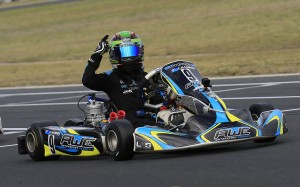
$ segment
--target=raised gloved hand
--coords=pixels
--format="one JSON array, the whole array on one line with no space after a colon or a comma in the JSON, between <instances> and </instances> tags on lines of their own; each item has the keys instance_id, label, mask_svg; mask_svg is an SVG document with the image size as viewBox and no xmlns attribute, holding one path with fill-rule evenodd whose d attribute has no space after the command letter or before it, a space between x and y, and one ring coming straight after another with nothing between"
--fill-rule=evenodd
<instances>
[{"instance_id":1,"label":"raised gloved hand","mask_svg":"<svg viewBox=\"0 0 300 187\"><path fill-rule=\"evenodd\" d=\"M101 59L102 59L102 55L106 53L106 51L107 53L109 49L109 45L107 41L107 40L109 36L110 35L105 35L98 44L94 52L91 56L88 61L88 63L96 67L97 68L99 67Z\"/></svg>"},{"instance_id":2,"label":"raised gloved hand","mask_svg":"<svg viewBox=\"0 0 300 187\"><path fill-rule=\"evenodd\" d=\"M98 44L98 45L95 50L94 53L99 53L101 55L105 54L107 51L108 53L109 45L108 43L107 40L109 36L110 35L105 35Z\"/></svg>"}]
</instances>

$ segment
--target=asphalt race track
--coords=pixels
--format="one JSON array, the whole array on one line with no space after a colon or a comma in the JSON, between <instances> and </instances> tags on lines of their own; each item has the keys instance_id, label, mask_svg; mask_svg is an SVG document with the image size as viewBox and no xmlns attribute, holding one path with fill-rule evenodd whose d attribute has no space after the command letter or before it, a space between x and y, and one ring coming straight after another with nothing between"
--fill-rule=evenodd
<instances>
[{"instance_id":1,"label":"asphalt race track","mask_svg":"<svg viewBox=\"0 0 300 187\"><path fill-rule=\"evenodd\" d=\"M0 186L78 186L82 185L89 186L161 186L165 187L206 186L300 186L300 74L291 76L284 76L218 79L213 79L213 89L227 104L227 108L248 108L251 104L265 101L270 102L277 108L284 110L288 120L289 132L278 138L272 143L259 144L252 142L247 142L196 150L172 153L156 154L138 154L131 161L116 162L108 156L84 158L64 157L56 161L34 162L26 155L17 155L16 137L24 133L24 128L28 127L31 122L46 119L53 119L60 123L70 118L83 118L83 113L77 109L76 103L78 99L90 91L81 86L56 87L48 88L6 89L0 89L0 115L5 134L0 136Z\"/></svg>"}]
</instances>

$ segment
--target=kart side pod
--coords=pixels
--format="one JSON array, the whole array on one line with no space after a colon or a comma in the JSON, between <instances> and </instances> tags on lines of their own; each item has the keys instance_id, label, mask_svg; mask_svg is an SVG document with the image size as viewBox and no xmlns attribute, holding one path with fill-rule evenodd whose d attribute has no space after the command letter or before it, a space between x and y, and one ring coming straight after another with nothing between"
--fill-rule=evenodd
<instances>
[{"instance_id":1,"label":"kart side pod","mask_svg":"<svg viewBox=\"0 0 300 187\"><path fill-rule=\"evenodd\" d=\"M104 135L102 131L98 131L97 129L88 127L68 127L61 127L54 121L39 121L41 122L36 122L31 125L26 132L26 134L18 137L18 154L28 154L32 159L36 161L57 159L60 155L69 156L96 156L101 154L105 154L104 142Z\"/></svg>"},{"instance_id":2,"label":"kart side pod","mask_svg":"<svg viewBox=\"0 0 300 187\"><path fill-rule=\"evenodd\" d=\"M269 111L262 112L257 122L260 127L261 127L262 135L263 136L270 136L270 137L282 135L288 131L286 119L285 115L279 110L273 110Z\"/></svg>"}]
</instances>

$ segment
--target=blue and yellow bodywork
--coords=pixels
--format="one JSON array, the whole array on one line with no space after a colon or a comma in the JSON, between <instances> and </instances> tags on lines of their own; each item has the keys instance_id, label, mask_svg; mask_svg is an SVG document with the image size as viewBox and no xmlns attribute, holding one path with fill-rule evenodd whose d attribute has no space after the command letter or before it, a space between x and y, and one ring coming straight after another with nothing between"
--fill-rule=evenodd
<instances>
[{"instance_id":1,"label":"blue and yellow bodywork","mask_svg":"<svg viewBox=\"0 0 300 187\"><path fill-rule=\"evenodd\" d=\"M216 143L221 144L238 141L252 140L271 137L277 137L287 132L287 128L285 118L283 114L280 110L271 110L263 113L257 122L252 121L252 123L242 119L237 116L232 114L229 112L215 114L218 116L215 122L203 132L190 132L185 130L171 131L162 128L147 126L149 127L140 127L135 130L134 137L135 142L134 147L135 152L160 151L168 151L186 149L194 148L211 145ZM250 115L250 111L244 110L244 115L246 114Z\"/></svg>"},{"instance_id":2,"label":"blue and yellow bodywork","mask_svg":"<svg viewBox=\"0 0 300 187\"><path fill-rule=\"evenodd\" d=\"M211 110L211 111L205 114L193 109L194 113L193 117L202 127L204 126L206 130L196 131L189 131L185 129L185 127L176 131L172 130L172 131L156 127L140 127L136 129L134 134L135 142L135 151L145 152L146 151L166 151L193 148L218 143L225 143L237 141L241 141L274 137L284 134L287 130L286 122L284 114L279 110L271 110L262 113L257 121L253 121L250 111L248 109L234 110L228 110L224 101L215 94L208 88L204 88L200 81L202 77L195 65L187 61L174 61L164 66L160 72L162 79L172 90L179 97L189 97L198 101Z\"/></svg>"},{"instance_id":3,"label":"blue and yellow bodywork","mask_svg":"<svg viewBox=\"0 0 300 187\"><path fill-rule=\"evenodd\" d=\"M101 135L103 136L99 130L93 128L81 127L68 127L50 126L48 127L43 127L40 132L42 136L42 140L44 144L44 156L47 157L55 155L70 156L79 156L83 157L88 156L96 156L104 153Z\"/></svg>"}]
</instances>

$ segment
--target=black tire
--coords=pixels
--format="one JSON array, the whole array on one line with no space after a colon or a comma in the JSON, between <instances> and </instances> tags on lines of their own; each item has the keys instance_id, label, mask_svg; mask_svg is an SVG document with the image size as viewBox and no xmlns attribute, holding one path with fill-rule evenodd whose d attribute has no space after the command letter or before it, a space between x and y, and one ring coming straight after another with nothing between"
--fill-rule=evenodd
<instances>
[{"instance_id":1,"label":"black tire","mask_svg":"<svg viewBox=\"0 0 300 187\"><path fill-rule=\"evenodd\" d=\"M251 113L252 119L255 121L257 121L261 113L266 111L273 110L275 109L273 105L268 103L259 103L255 104L252 104L249 108L249 109ZM274 137L263 138L254 140L254 142L259 143L265 143L274 141L276 139L275 135Z\"/></svg>"},{"instance_id":2,"label":"black tire","mask_svg":"<svg viewBox=\"0 0 300 187\"><path fill-rule=\"evenodd\" d=\"M29 155L34 161L53 160L59 159L61 157L58 155L51 156L49 157L45 157L44 154L44 144L41 135L41 128L48 126L60 126L54 121L39 121L41 122L36 122L32 124L31 125L27 131L25 136L26 148L27 151Z\"/></svg>"},{"instance_id":3,"label":"black tire","mask_svg":"<svg viewBox=\"0 0 300 187\"><path fill-rule=\"evenodd\" d=\"M133 139L134 128L132 124L129 121L125 120L116 120L109 124L106 130L106 146L110 155L113 156L114 160L120 161L123 160L129 160L133 158L134 154L133 147L134 149L134 137Z\"/></svg>"}]
</instances>

